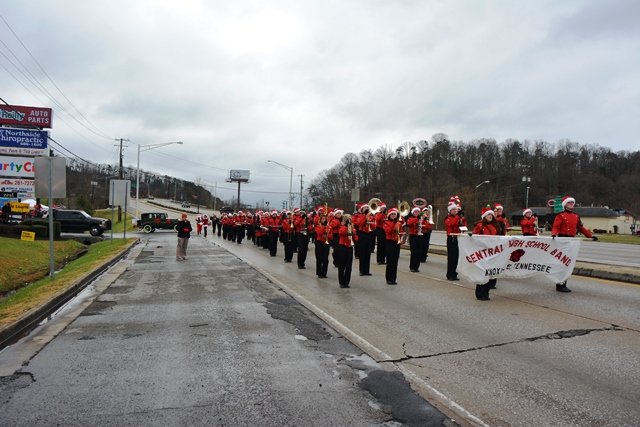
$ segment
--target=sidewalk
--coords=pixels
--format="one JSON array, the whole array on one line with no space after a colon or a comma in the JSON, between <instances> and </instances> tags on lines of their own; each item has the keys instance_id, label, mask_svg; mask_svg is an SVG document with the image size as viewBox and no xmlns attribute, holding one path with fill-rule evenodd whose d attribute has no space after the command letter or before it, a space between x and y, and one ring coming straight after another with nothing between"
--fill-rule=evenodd
<instances>
[{"instance_id":1,"label":"sidewalk","mask_svg":"<svg viewBox=\"0 0 640 427\"><path fill-rule=\"evenodd\" d=\"M401 373L387 371L347 340L286 294L274 283L244 262L212 242L202 239L191 239L187 261L175 261L175 234L156 234L137 246L114 274L98 281L92 302L86 307L69 307L77 314L61 313L59 317L68 323L63 326L50 322L24 340L45 346L32 358L20 353L18 344L0 353L0 360L6 366L16 366L15 373L0 377L0 424L18 426L58 425L90 425L173 426L177 425L280 426L397 425L456 426L451 420L413 392Z\"/></svg>"}]
</instances>

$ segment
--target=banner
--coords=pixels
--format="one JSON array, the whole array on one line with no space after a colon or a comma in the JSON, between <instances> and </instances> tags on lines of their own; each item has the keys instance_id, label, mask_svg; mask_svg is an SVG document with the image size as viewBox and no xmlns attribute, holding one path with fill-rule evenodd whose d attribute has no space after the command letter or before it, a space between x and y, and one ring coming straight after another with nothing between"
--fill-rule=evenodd
<instances>
[{"instance_id":1,"label":"banner","mask_svg":"<svg viewBox=\"0 0 640 427\"><path fill-rule=\"evenodd\" d=\"M572 274L580 246L580 238L557 238L534 236L494 236L461 234L458 238L460 252L457 272L469 281L480 284L487 282L490 278L500 278L521 279L536 276L542 276L552 283L561 283L568 279Z\"/></svg>"}]
</instances>

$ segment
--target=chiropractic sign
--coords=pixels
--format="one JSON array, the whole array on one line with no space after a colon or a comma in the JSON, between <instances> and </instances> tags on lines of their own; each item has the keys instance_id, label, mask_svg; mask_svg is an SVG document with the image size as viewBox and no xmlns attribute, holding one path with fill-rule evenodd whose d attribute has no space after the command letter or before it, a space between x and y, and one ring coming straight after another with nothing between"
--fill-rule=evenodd
<instances>
[{"instance_id":1,"label":"chiropractic sign","mask_svg":"<svg viewBox=\"0 0 640 427\"><path fill-rule=\"evenodd\" d=\"M494 236L461 234L458 238L460 253L458 268L458 273L468 280L477 283L483 283L492 278L503 278L520 279L535 276L541 276L546 278L552 283L561 283L568 279L572 274L576 261L581 239L573 238L557 238L534 236Z\"/></svg>"},{"instance_id":2,"label":"chiropractic sign","mask_svg":"<svg viewBox=\"0 0 640 427\"><path fill-rule=\"evenodd\" d=\"M46 150L48 146L48 131L29 129L0 128L0 154L23 155L27 155L40 156L46 154Z\"/></svg>"}]
</instances>

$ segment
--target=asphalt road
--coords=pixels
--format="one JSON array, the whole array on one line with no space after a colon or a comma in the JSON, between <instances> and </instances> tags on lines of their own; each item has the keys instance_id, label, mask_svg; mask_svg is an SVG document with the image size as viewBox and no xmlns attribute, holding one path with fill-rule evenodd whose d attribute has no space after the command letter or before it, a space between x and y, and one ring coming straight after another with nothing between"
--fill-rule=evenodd
<instances>
[{"instance_id":1,"label":"asphalt road","mask_svg":"<svg viewBox=\"0 0 640 427\"><path fill-rule=\"evenodd\" d=\"M498 289L491 292L491 301L481 302L474 298L475 284L445 281L445 257L432 255L417 274L408 272L408 253L403 252L400 262L398 286L386 286L383 266L372 265L373 277L357 277L357 267L349 289L339 289L335 270L331 266L329 279L316 279L313 260L308 261L312 268L298 270L294 264L283 264L281 254L276 258L269 257L267 252L249 245L221 241L216 237L213 241L255 266L315 313L365 351L378 362L400 370L411 382L413 387L435 404L456 412L477 425L520 426L640 426L640 286L574 277L568 283L574 292L566 294L556 292L554 284L537 280L515 281L499 280Z\"/></svg>"},{"instance_id":2,"label":"asphalt road","mask_svg":"<svg viewBox=\"0 0 640 427\"><path fill-rule=\"evenodd\" d=\"M456 426L449 418L416 394L399 371L388 371L282 291L279 286L227 250L201 238L191 239L187 261L175 261L176 234L168 231L145 235L130 257L116 265L60 313L24 339L0 352L0 425L5 426L274 426Z\"/></svg>"}]
</instances>

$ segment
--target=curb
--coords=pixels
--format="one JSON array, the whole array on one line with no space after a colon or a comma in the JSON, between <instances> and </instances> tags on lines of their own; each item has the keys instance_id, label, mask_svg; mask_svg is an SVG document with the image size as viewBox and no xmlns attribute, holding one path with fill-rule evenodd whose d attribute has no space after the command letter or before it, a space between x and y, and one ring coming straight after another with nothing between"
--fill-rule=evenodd
<instances>
[{"instance_id":1,"label":"curb","mask_svg":"<svg viewBox=\"0 0 640 427\"><path fill-rule=\"evenodd\" d=\"M88 272L66 288L58 292L37 306L24 313L13 323L0 327L0 350L13 343L19 339L44 319L54 313L61 307L80 292L96 278L122 259L127 256L133 247L141 240L137 238L126 247L116 256L104 262L91 271Z\"/></svg>"}]
</instances>

